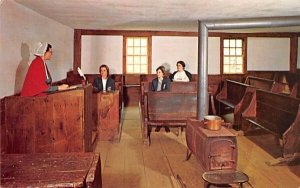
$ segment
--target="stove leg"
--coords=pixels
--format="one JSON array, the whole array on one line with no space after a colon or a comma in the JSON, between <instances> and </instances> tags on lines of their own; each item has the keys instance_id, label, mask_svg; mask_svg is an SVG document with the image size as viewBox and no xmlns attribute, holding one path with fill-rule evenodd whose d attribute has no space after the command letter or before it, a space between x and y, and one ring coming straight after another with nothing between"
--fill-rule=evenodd
<instances>
[{"instance_id":1,"label":"stove leg","mask_svg":"<svg viewBox=\"0 0 300 188\"><path fill-rule=\"evenodd\" d=\"M185 161L188 161L190 158L192 154L192 151L188 149L187 149Z\"/></svg>"}]
</instances>

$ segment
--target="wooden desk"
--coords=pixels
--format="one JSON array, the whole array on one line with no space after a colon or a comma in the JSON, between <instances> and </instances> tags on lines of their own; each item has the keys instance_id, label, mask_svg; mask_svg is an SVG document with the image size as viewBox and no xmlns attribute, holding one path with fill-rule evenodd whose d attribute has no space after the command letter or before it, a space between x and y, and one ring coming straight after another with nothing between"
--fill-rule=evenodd
<instances>
[{"instance_id":1,"label":"wooden desk","mask_svg":"<svg viewBox=\"0 0 300 188\"><path fill-rule=\"evenodd\" d=\"M41 153L39 154L7 154L1 155L1 187L5 188L6 187L84 187L95 188L102 187L101 178L101 165L100 154L88 153Z\"/></svg>"}]
</instances>

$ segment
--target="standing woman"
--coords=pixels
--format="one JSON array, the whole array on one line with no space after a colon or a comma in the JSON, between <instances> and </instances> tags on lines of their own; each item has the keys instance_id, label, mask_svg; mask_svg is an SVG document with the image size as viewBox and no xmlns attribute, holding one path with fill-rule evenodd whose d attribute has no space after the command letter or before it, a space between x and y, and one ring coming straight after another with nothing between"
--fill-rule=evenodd
<instances>
[{"instance_id":1,"label":"standing woman","mask_svg":"<svg viewBox=\"0 0 300 188\"><path fill-rule=\"evenodd\" d=\"M100 76L95 79L93 83L94 91L96 92L105 91L114 91L115 89L115 81L111 78L109 76L109 68L108 66L103 64L103 65L100 66L99 69Z\"/></svg>"},{"instance_id":2,"label":"standing woman","mask_svg":"<svg viewBox=\"0 0 300 188\"><path fill-rule=\"evenodd\" d=\"M164 66L160 66L156 69L157 77L158 78L153 79L152 82L152 91L170 91L170 82L171 82L169 78L165 76L165 68Z\"/></svg>"},{"instance_id":3,"label":"standing woman","mask_svg":"<svg viewBox=\"0 0 300 188\"><path fill-rule=\"evenodd\" d=\"M46 42L40 42L35 50L34 54L36 57L31 63L25 78L21 92L21 96L42 96L55 91L66 90L69 86L65 84L58 86L51 86L52 80L50 73L48 69L45 61L50 60L52 56L52 46Z\"/></svg>"}]
</instances>

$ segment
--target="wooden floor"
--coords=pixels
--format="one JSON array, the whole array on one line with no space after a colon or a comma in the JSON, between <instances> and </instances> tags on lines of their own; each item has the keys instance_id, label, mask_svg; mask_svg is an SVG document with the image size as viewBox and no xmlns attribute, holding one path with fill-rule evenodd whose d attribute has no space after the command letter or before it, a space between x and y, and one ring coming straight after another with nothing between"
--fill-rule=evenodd
<instances>
[{"instance_id":1,"label":"wooden floor","mask_svg":"<svg viewBox=\"0 0 300 188\"><path fill-rule=\"evenodd\" d=\"M189 161L184 161L186 152L185 133L180 136L175 135L176 130L172 130L167 134L163 128L160 132L152 132L151 136L152 140L151 146L147 147L143 145L141 137L140 115L138 107L126 107L123 113L123 128L121 138L119 143L114 143L107 141L99 141L94 152L100 152L102 165L102 182L104 188L151 188L155 187L160 188L181 188L183 184L189 188L199 188L204 187L204 183L202 179L203 170L193 155ZM300 162L296 162L291 165L269 166L264 162L274 159L272 155L268 153L256 144L256 141L267 137L266 135L260 135L260 137L251 136L238 136L238 169L246 173L250 179L249 184L244 184L244 187L253 187L260 188L264 187L277 188L300 188ZM182 183L178 183L180 178Z\"/></svg>"}]
</instances>

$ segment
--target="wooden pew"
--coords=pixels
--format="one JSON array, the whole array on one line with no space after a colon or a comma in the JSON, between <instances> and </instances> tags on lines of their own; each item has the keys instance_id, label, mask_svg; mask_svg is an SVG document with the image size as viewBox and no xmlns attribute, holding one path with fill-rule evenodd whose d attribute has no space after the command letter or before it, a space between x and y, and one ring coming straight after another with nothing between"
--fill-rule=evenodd
<instances>
[{"instance_id":1,"label":"wooden pew","mask_svg":"<svg viewBox=\"0 0 300 188\"><path fill-rule=\"evenodd\" d=\"M152 92L150 91L145 93L144 100L144 109L142 112L142 124L143 136L144 144L150 145L151 139L150 141L150 136L151 130L153 126L157 126L180 127L185 127L187 118L196 116L197 96L197 92L183 92L179 93L171 92Z\"/></svg>"},{"instance_id":2,"label":"wooden pew","mask_svg":"<svg viewBox=\"0 0 300 188\"><path fill-rule=\"evenodd\" d=\"M290 91L286 91L289 90L289 84L276 81L269 79L252 76L247 76L245 82L247 84L257 88L260 89L267 91L272 91L270 92L286 95L293 97L296 97L297 93L297 83L296 83L292 86Z\"/></svg>"},{"instance_id":3,"label":"wooden pew","mask_svg":"<svg viewBox=\"0 0 300 188\"><path fill-rule=\"evenodd\" d=\"M219 114L221 115L225 105L226 106L232 111L233 111L234 117L233 123L237 129L240 129L242 113L249 105L256 89L246 84L230 80L226 80L222 89L219 94L217 94L216 98L217 100L220 104L219 110Z\"/></svg>"},{"instance_id":4,"label":"wooden pew","mask_svg":"<svg viewBox=\"0 0 300 188\"><path fill-rule=\"evenodd\" d=\"M100 154L88 153L41 153L37 154L7 154L1 155L1 187L29 187L79 187L100 188L102 187Z\"/></svg>"},{"instance_id":5,"label":"wooden pew","mask_svg":"<svg viewBox=\"0 0 300 188\"><path fill-rule=\"evenodd\" d=\"M97 135L100 140L111 141L119 141L120 137L121 129L120 124L121 120L119 112L119 95L120 93L117 89L116 91L106 92L93 93L91 98L93 102L92 103L93 107L92 111L94 124L97 131Z\"/></svg>"},{"instance_id":6,"label":"wooden pew","mask_svg":"<svg viewBox=\"0 0 300 188\"><path fill-rule=\"evenodd\" d=\"M124 100L123 96L124 90L123 92L124 80L124 76L121 74L111 74L110 76L115 82L115 89L118 90L119 90L120 94L119 93L120 100L119 98L120 107L120 111L123 109L124 105ZM68 73L67 71L67 78L66 80L69 85L81 84L83 78L78 74L74 74L73 71L69 71ZM85 74L86 78L88 82L89 83L93 84L94 80L100 75L98 74ZM121 112L120 113L121 115Z\"/></svg>"},{"instance_id":7,"label":"wooden pew","mask_svg":"<svg viewBox=\"0 0 300 188\"><path fill-rule=\"evenodd\" d=\"M171 82L170 88L170 92L197 92L197 82L193 81L194 82ZM210 78L208 88L208 92L213 96L215 96L219 90L219 86L220 84L219 80L211 79ZM151 91L151 81L141 81L140 88L141 86L140 92L141 90L141 104L143 104L144 98L144 93L148 91ZM144 77L143 79L145 79Z\"/></svg>"},{"instance_id":8,"label":"wooden pew","mask_svg":"<svg viewBox=\"0 0 300 188\"><path fill-rule=\"evenodd\" d=\"M3 98L4 122L1 122L1 129L6 131L1 131L2 141L6 142L2 144L3 148L2 153L33 153L56 152L85 152L93 150L92 125L92 85L88 85L83 88L79 88L72 90L53 93L46 96L30 97L11 96Z\"/></svg>"},{"instance_id":9,"label":"wooden pew","mask_svg":"<svg viewBox=\"0 0 300 188\"><path fill-rule=\"evenodd\" d=\"M248 131L252 125L259 127L271 133L280 139L283 139L283 157L287 157L292 156L296 154L300 154L300 111L299 109L300 99L295 98L257 89L248 108L242 114L243 120L243 124L242 128L244 131Z\"/></svg>"}]
</instances>

